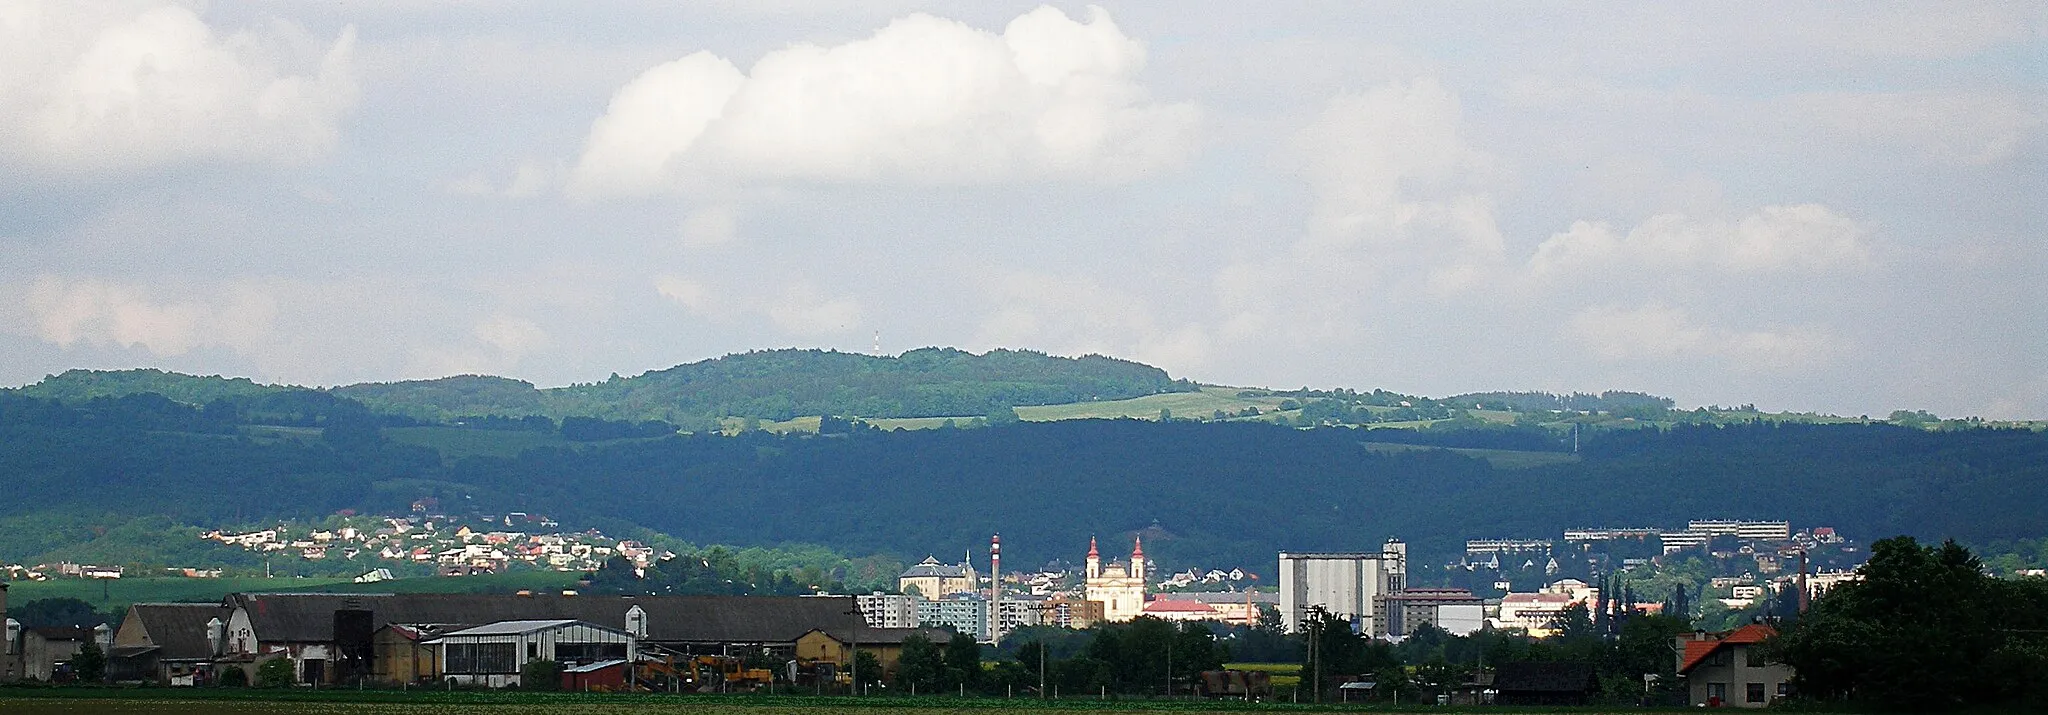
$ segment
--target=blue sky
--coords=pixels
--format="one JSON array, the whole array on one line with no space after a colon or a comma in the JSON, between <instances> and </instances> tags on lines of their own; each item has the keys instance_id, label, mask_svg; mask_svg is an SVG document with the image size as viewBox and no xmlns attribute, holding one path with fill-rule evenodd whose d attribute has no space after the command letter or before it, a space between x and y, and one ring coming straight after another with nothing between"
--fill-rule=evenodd
<instances>
[{"instance_id":1,"label":"blue sky","mask_svg":"<svg viewBox=\"0 0 2048 715\"><path fill-rule=\"evenodd\" d=\"M22 384L67 368L149 366L317 385L491 372L555 386L752 349L797 346L896 352L925 345L1106 353L1150 362L1199 381L1245 385L1383 388L1437 395L1486 389L1643 390L1698 403L1877 415L1903 407L1993 417L2048 417L2048 141L2048 9L2026 3L1681 6L1281 3L1253 12L1222 3L614 2L61 2L0 0L0 358L0 384Z\"/></svg>"}]
</instances>

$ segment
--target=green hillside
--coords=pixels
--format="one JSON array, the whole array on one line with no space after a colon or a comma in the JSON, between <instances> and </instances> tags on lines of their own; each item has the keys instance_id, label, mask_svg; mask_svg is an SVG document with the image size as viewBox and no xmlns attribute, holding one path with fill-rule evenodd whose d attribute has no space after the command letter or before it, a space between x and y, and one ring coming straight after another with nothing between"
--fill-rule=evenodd
<instances>
[{"instance_id":1,"label":"green hillside","mask_svg":"<svg viewBox=\"0 0 2048 715\"><path fill-rule=\"evenodd\" d=\"M320 390L284 385L260 385L245 378L201 377L148 369L113 371L72 370L12 391L20 395L72 403L153 393L195 407L226 399L291 418L271 420L288 426L307 422L308 410L329 408L308 397L344 398L371 411L431 423L463 423L478 418L590 418L631 422L662 421L689 429L709 429L726 416L776 421L825 415L889 418L984 416L1005 408L1121 400L1197 389L1156 367L1097 355L1068 358L1030 351L996 350L980 355L948 348L926 348L891 357L816 350L773 350L730 355L603 382L542 389L530 383L501 377L466 375L427 380L358 384ZM522 429L501 419L494 427Z\"/></svg>"}]
</instances>

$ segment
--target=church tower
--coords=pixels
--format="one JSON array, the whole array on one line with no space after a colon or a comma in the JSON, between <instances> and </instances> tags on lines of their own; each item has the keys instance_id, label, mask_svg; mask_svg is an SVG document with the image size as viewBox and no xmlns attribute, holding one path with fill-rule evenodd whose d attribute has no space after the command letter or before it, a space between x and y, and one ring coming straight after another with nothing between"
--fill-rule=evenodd
<instances>
[{"instance_id":1,"label":"church tower","mask_svg":"<svg viewBox=\"0 0 2048 715\"><path fill-rule=\"evenodd\" d=\"M1090 548L1086 557L1086 569L1085 574L1087 579L1098 579L1101 575L1101 561L1095 538L1091 536Z\"/></svg>"},{"instance_id":2,"label":"church tower","mask_svg":"<svg viewBox=\"0 0 2048 715\"><path fill-rule=\"evenodd\" d=\"M1138 536L1134 542L1134 549L1131 556L1131 570L1130 575L1140 583L1145 583L1147 579L1147 568L1146 559L1142 547L1142 537Z\"/></svg>"}]
</instances>

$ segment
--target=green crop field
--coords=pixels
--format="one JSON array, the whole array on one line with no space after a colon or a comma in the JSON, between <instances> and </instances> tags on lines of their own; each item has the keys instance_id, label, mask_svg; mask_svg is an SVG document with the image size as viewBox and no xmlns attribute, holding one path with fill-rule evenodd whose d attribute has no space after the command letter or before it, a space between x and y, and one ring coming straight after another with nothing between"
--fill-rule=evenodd
<instances>
[{"instance_id":1,"label":"green crop field","mask_svg":"<svg viewBox=\"0 0 2048 715\"><path fill-rule=\"evenodd\" d=\"M1210 417L1218 410L1233 414L1249 407L1258 407L1262 413L1274 413L1286 398L1272 397L1237 397L1242 388L1205 386L1198 392L1170 393L1120 400L1016 408L1020 418L1031 421L1048 421L1074 419L1110 419L1121 418L1156 419L1163 408L1179 417Z\"/></svg>"}]
</instances>

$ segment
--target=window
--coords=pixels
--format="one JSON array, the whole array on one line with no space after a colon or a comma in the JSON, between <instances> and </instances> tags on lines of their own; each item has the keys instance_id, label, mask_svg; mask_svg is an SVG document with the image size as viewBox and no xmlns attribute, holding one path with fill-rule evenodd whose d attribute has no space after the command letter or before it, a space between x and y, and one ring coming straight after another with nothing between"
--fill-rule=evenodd
<instances>
[{"instance_id":1,"label":"window","mask_svg":"<svg viewBox=\"0 0 2048 715\"><path fill-rule=\"evenodd\" d=\"M1783 698L1790 697L1790 686L1789 682L1779 682L1776 687L1776 696L1779 698Z\"/></svg>"},{"instance_id":2,"label":"window","mask_svg":"<svg viewBox=\"0 0 2048 715\"><path fill-rule=\"evenodd\" d=\"M1746 703L1766 703L1766 687L1764 683L1748 683L1746 686Z\"/></svg>"},{"instance_id":3,"label":"window","mask_svg":"<svg viewBox=\"0 0 2048 715\"><path fill-rule=\"evenodd\" d=\"M1732 657L1733 655L1731 649L1717 649L1707 658L1707 664L1715 666L1727 666L1732 665L1733 661Z\"/></svg>"},{"instance_id":4,"label":"window","mask_svg":"<svg viewBox=\"0 0 2048 715\"><path fill-rule=\"evenodd\" d=\"M1711 682L1707 684L1707 700L1726 703L1727 683Z\"/></svg>"},{"instance_id":5,"label":"window","mask_svg":"<svg viewBox=\"0 0 2048 715\"><path fill-rule=\"evenodd\" d=\"M1754 647L1743 647L1742 651L1744 654L1745 664L1750 667L1761 668L1770 665L1763 653Z\"/></svg>"},{"instance_id":6,"label":"window","mask_svg":"<svg viewBox=\"0 0 2048 715\"><path fill-rule=\"evenodd\" d=\"M512 673L519 672L516 643L451 643L446 646L446 665L445 672L461 674Z\"/></svg>"}]
</instances>

